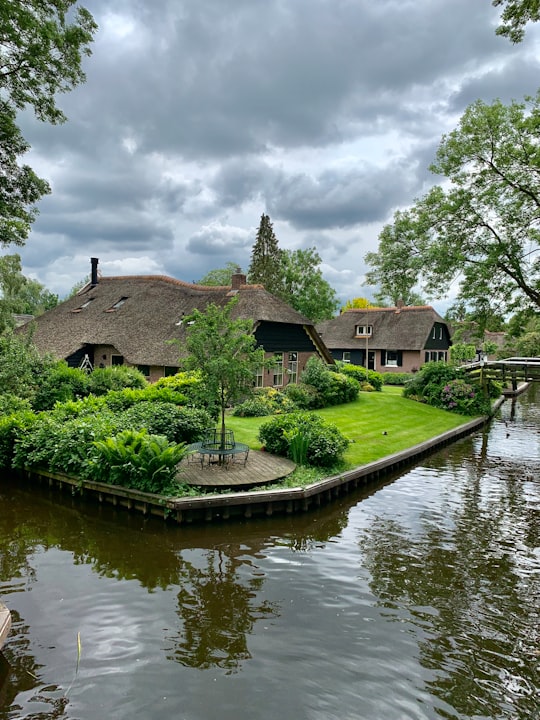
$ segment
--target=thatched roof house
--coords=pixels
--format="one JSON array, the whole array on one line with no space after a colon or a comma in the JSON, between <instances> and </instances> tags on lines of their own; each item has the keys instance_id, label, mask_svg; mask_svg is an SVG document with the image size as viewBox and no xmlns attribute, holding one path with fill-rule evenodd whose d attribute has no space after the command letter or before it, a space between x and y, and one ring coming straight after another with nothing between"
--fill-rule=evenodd
<instances>
[{"instance_id":1,"label":"thatched roof house","mask_svg":"<svg viewBox=\"0 0 540 720\"><path fill-rule=\"evenodd\" d=\"M271 355L282 355L282 367L257 379L259 385L283 385L290 377L294 381L311 355L317 354L327 362L334 361L310 321L260 286L246 284L246 277L239 272L233 276L231 287L210 287L187 283L167 276L136 276L98 277L97 260L93 259L91 281L75 295L21 328L23 332L33 327L33 341L41 352L48 352L60 359L66 359L71 366L79 366L85 361L93 367L126 364L139 367L151 380L177 371L182 348L171 340L183 341L186 329L183 319L197 309L203 312L210 302L224 307L234 296L239 298L232 316L252 319L258 344Z\"/></svg>"},{"instance_id":2,"label":"thatched roof house","mask_svg":"<svg viewBox=\"0 0 540 720\"><path fill-rule=\"evenodd\" d=\"M369 368L384 372L409 372L419 368L424 363L431 360L448 360L448 351L451 343L449 327L442 317L430 306L404 306L400 307L356 309L345 310L337 317L319 324L317 328L325 344L331 352L334 359L366 366L366 352L368 356Z\"/></svg>"}]
</instances>

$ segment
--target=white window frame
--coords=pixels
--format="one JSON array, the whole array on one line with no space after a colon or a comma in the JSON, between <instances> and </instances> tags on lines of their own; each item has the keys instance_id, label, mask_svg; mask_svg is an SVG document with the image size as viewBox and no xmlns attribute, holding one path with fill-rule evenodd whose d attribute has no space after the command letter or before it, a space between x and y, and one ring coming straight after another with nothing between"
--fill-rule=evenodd
<instances>
[{"instance_id":1,"label":"white window frame","mask_svg":"<svg viewBox=\"0 0 540 720\"><path fill-rule=\"evenodd\" d=\"M385 353L385 367L398 367L398 350L394 351L386 350ZM395 360L389 360L389 354L395 355Z\"/></svg>"},{"instance_id":2,"label":"white window frame","mask_svg":"<svg viewBox=\"0 0 540 720\"><path fill-rule=\"evenodd\" d=\"M356 336L359 337L368 337L372 335L373 329L372 325L357 325L356 328Z\"/></svg>"},{"instance_id":3,"label":"white window frame","mask_svg":"<svg viewBox=\"0 0 540 720\"><path fill-rule=\"evenodd\" d=\"M287 368L288 380L288 384L296 384L298 380L298 353L295 351L290 351L288 354L288 364Z\"/></svg>"},{"instance_id":4,"label":"white window frame","mask_svg":"<svg viewBox=\"0 0 540 720\"><path fill-rule=\"evenodd\" d=\"M283 374L284 370L283 365L283 353L274 353L273 382L273 386L278 387L283 386Z\"/></svg>"},{"instance_id":5,"label":"white window frame","mask_svg":"<svg viewBox=\"0 0 540 720\"><path fill-rule=\"evenodd\" d=\"M255 378L254 385L257 388L262 388L264 385L264 368L265 367L261 366L256 370L255 374Z\"/></svg>"},{"instance_id":6,"label":"white window frame","mask_svg":"<svg viewBox=\"0 0 540 720\"><path fill-rule=\"evenodd\" d=\"M351 352L349 351L343 351L342 357L342 361L345 363L350 363L351 361Z\"/></svg>"}]
</instances>

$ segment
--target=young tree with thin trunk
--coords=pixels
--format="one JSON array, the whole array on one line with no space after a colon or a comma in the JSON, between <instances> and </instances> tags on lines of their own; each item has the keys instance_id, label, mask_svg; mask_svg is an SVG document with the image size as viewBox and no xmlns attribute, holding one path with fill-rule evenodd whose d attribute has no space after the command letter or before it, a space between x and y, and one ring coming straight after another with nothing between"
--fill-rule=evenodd
<instances>
[{"instance_id":1,"label":"young tree with thin trunk","mask_svg":"<svg viewBox=\"0 0 540 720\"><path fill-rule=\"evenodd\" d=\"M184 349L187 354L180 362L183 369L199 371L210 396L217 398L221 421L221 436L223 446L226 432L225 416L226 409L236 403L253 389L256 370L265 364L264 348L258 346L253 331L253 322L248 319L233 319L232 314L237 302L236 297L223 307L210 303L204 312L197 310L184 319L186 334Z\"/></svg>"}]
</instances>

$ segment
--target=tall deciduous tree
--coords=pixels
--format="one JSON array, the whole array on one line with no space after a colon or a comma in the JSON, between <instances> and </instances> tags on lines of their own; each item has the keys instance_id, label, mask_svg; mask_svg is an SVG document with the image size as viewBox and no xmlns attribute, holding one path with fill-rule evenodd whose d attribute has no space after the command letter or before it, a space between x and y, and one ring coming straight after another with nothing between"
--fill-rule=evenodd
<instances>
[{"instance_id":1,"label":"tall deciduous tree","mask_svg":"<svg viewBox=\"0 0 540 720\"><path fill-rule=\"evenodd\" d=\"M31 107L39 120L54 123L62 122L67 118L56 103L56 95L70 90L85 79L81 64L83 55L90 55L89 46L97 27L90 13L82 7L74 8L77 0L0 0L0 242L3 246L10 244L24 245L37 211L35 204L39 198L50 191L48 184L37 176L27 165L19 165L20 158L29 148L16 124L16 111Z\"/></svg>"},{"instance_id":2,"label":"tall deciduous tree","mask_svg":"<svg viewBox=\"0 0 540 720\"><path fill-rule=\"evenodd\" d=\"M187 356L181 359L181 366L187 370L195 370L199 371L211 397L217 397L220 410L222 438L225 438L225 411L252 389L256 370L265 364L263 348L257 346L257 342L253 332L253 322L248 319L232 319L231 314L237 302L236 297L224 307L211 303L204 312L196 310L184 320L186 327L185 349Z\"/></svg>"},{"instance_id":3,"label":"tall deciduous tree","mask_svg":"<svg viewBox=\"0 0 540 720\"><path fill-rule=\"evenodd\" d=\"M281 252L280 276L281 289L277 295L299 312L303 314L314 323L331 318L336 314L339 304L335 291L323 277L320 269L321 259L315 248L307 248L309 249L285 250Z\"/></svg>"},{"instance_id":4,"label":"tall deciduous tree","mask_svg":"<svg viewBox=\"0 0 540 720\"><path fill-rule=\"evenodd\" d=\"M226 286L231 285L231 280L232 276L238 269L238 264L229 261L225 268L218 268L210 271L199 280L197 284L205 286Z\"/></svg>"},{"instance_id":5,"label":"tall deciduous tree","mask_svg":"<svg viewBox=\"0 0 540 720\"><path fill-rule=\"evenodd\" d=\"M493 7L504 6L501 18L501 23L496 30L497 34L502 35L509 38L512 42L517 43L523 40L525 31L525 27L528 22L536 22L540 20L540 0L492 0Z\"/></svg>"},{"instance_id":6,"label":"tall deciduous tree","mask_svg":"<svg viewBox=\"0 0 540 720\"><path fill-rule=\"evenodd\" d=\"M442 139L432 171L444 177L450 187L436 186L409 210L395 213L393 224L382 229L378 253L369 253L365 260L372 266L365 279L371 284L379 284L385 293L406 294L418 283L429 297L444 297L453 283L458 289L458 301L472 308L512 309L526 305L540 307L540 106L540 94L521 103L514 102L508 106L497 100L490 105L477 101L465 111L458 128Z\"/></svg>"},{"instance_id":7,"label":"tall deciduous tree","mask_svg":"<svg viewBox=\"0 0 540 720\"><path fill-rule=\"evenodd\" d=\"M52 293L37 281L25 277L21 271L21 260L19 254L0 256L0 333L14 325L14 314L24 314L39 315L58 304L58 296Z\"/></svg>"},{"instance_id":8,"label":"tall deciduous tree","mask_svg":"<svg viewBox=\"0 0 540 720\"><path fill-rule=\"evenodd\" d=\"M268 292L279 295L282 289L281 262L282 252L279 247L269 216L262 214L255 242L252 249L251 261L248 273L248 279L250 283L263 285Z\"/></svg>"}]
</instances>

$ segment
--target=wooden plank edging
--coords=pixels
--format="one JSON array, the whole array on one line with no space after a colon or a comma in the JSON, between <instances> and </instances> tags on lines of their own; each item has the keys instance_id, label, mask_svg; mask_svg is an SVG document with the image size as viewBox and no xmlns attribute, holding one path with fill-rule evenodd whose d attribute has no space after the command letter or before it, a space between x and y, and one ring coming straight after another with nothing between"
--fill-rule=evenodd
<instances>
[{"instance_id":1,"label":"wooden plank edging","mask_svg":"<svg viewBox=\"0 0 540 720\"><path fill-rule=\"evenodd\" d=\"M98 501L141 512L146 515L156 515L175 520L179 523L220 519L227 520L234 516L250 517L278 513L304 512L310 508L331 500L337 494L377 480L393 471L410 464L437 449L472 433L486 424L492 416L482 416L407 449L303 487L263 490L253 490L191 497L173 498L94 481L83 481L63 473L53 473L40 469L25 468L25 476L47 481L50 486L70 486L73 496L79 492L97 497ZM502 396L493 406L493 414L505 400Z\"/></svg>"}]
</instances>

